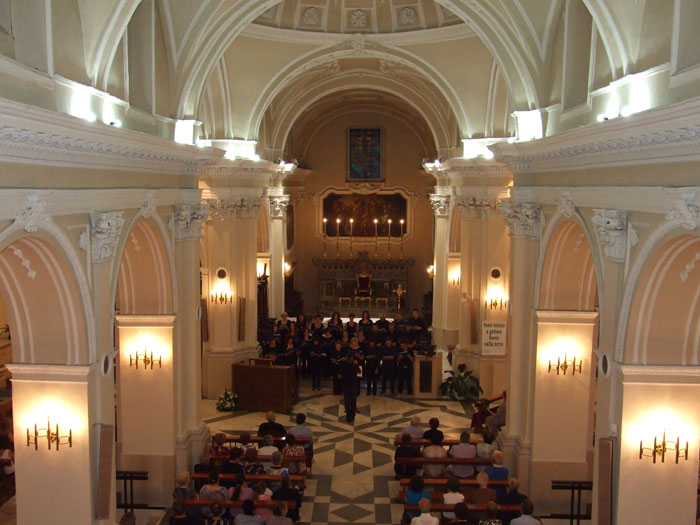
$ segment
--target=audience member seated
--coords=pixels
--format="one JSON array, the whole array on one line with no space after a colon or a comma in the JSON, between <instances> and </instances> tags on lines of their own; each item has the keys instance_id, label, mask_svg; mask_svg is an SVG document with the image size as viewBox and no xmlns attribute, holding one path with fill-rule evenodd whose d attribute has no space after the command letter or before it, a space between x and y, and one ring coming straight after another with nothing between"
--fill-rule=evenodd
<instances>
[{"instance_id":1,"label":"audience member seated","mask_svg":"<svg viewBox=\"0 0 700 525\"><path fill-rule=\"evenodd\" d=\"M226 442L226 435L223 433L218 433L213 436L212 441L212 445L209 453L213 456L224 455L228 454L228 450L225 446Z\"/></svg>"},{"instance_id":2,"label":"audience member seated","mask_svg":"<svg viewBox=\"0 0 700 525\"><path fill-rule=\"evenodd\" d=\"M229 525L230 521L222 515L226 512L218 502L214 502L207 510L210 512L211 516L206 519L205 524L208 525Z\"/></svg>"},{"instance_id":3,"label":"audience member seated","mask_svg":"<svg viewBox=\"0 0 700 525\"><path fill-rule=\"evenodd\" d=\"M263 525L263 520L260 515L255 514L255 505L252 499L244 501L242 508L242 514L238 514L235 518L235 525Z\"/></svg>"},{"instance_id":4,"label":"audience member seated","mask_svg":"<svg viewBox=\"0 0 700 525\"><path fill-rule=\"evenodd\" d=\"M412 439L423 439L423 432L421 428L421 421L420 417L416 415L412 418L409 426L402 430L402 434L408 433Z\"/></svg>"},{"instance_id":5,"label":"audience member seated","mask_svg":"<svg viewBox=\"0 0 700 525\"><path fill-rule=\"evenodd\" d=\"M412 438L407 432L402 435L402 444L396 449L394 458L395 462L394 468L397 479L404 477L411 477L415 475L417 470L416 466L410 465L404 465L396 463L396 460L400 458L413 458L421 456L419 452L411 443Z\"/></svg>"},{"instance_id":6,"label":"audience member seated","mask_svg":"<svg viewBox=\"0 0 700 525\"><path fill-rule=\"evenodd\" d=\"M512 520L510 525L540 525L541 521L533 517L534 507L533 503L528 499L527 499L522 502L521 507L521 516Z\"/></svg>"},{"instance_id":7,"label":"audience member seated","mask_svg":"<svg viewBox=\"0 0 700 525\"><path fill-rule=\"evenodd\" d=\"M443 458L447 457L447 453L441 444L442 442L439 435L435 434L431 434L431 445L424 447L423 456L426 459L439 458ZM425 463L423 466L423 472L426 477L440 477L444 475L446 468L446 466L442 464L429 464Z\"/></svg>"},{"instance_id":8,"label":"audience member seated","mask_svg":"<svg viewBox=\"0 0 700 525\"><path fill-rule=\"evenodd\" d=\"M485 423L486 428L488 428L493 435L496 436L499 430L505 425L506 421L506 391L503 391L503 399L501 404L496 411L496 413L486 418Z\"/></svg>"},{"instance_id":9,"label":"audience member seated","mask_svg":"<svg viewBox=\"0 0 700 525\"><path fill-rule=\"evenodd\" d=\"M239 437L239 446L241 450L241 456L243 456L246 450L250 448L256 449L254 444L251 439L251 434L248 432L242 432Z\"/></svg>"},{"instance_id":10,"label":"audience member seated","mask_svg":"<svg viewBox=\"0 0 700 525\"><path fill-rule=\"evenodd\" d=\"M196 499L198 496L194 488L190 484L190 474L186 471L180 471L176 477L176 486L173 492L173 500ZM193 518L197 517L199 513L197 508L191 508L187 510L187 515Z\"/></svg>"},{"instance_id":11,"label":"audience member seated","mask_svg":"<svg viewBox=\"0 0 700 525\"><path fill-rule=\"evenodd\" d=\"M476 444L476 457L480 459L488 459L492 458L493 454L497 449L497 445L494 441L494 436L488 429L484 429L483 436L482 434L483 441ZM479 472L485 471L486 467L485 465L478 465L475 469Z\"/></svg>"},{"instance_id":12,"label":"audience member seated","mask_svg":"<svg viewBox=\"0 0 700 525\"><path fill-rule=\"evenodd\" d=\"M262 463L258 462L258 451L253 448L248 448L245 452L244 460L242 464L243 469L245 474L254 475L260 475L265 473L265 469Z\"/></svg>"},{"instance_id":13,"label":"audience member seated","mask_svg":"<svg viewBox=\"0 0 700 525\"><path fill-rule=\"evenodd\" d=\"M476 447L469 443L470 439L470 433L465 431L460 434L460 443L451 447L449 451L449 456L455 458L476 458ZM469 478L474 476L475 470L473 465L451 465L447 468L453 475L459 478Z\"/></svg>"},{"instance_id":14,"label":"audience member seated","mask_svg":"<svg viewBox=\"0 0 700 525\"><path fill-rule=\"evenodd\" d=\"M523 501L527 499L527 496L518 492L519 485L519 481L516 477L509 480L509 485L506 493L500 501L501 504L508 505L521 505ZM519 515L520 513L516 511L505 511L500 514L504 525L509 525L513 519Z\"/></svg>"},{"instance_id":15,"label":"audience member seated","mask_svg":"<svg viewBox=\"0 0 700 525\"><path fill-rule=\"evenodd\" d=\"M237 501L252 500L254 497L254 491L248 484L243 473L237 475L235 483L235 488L232 489L231 499ZM229 514L233 517L243 513L242 509L238 508L229 508Z\"/></svg>"},{"instance_id":16,"label":"audience member seated","mask_svg":"<svg viewBox=\"0 0 700 525\"><path fill-rule=\"evenodd\" d=\"M209 475L208 483L202 487L199 494L201 499L210 500L223 500L231 498L231 491L219 483L219 474L217 470L213 470ZM202 515L206 517L211 517L211 508L204 507L201 511Z\"/></svg>"},{"instance_id":17,"label":"audience member seated","mask_svg":"<svg viewBox=\"0 0 700 525\"><path fill-rule=\"evenodd\" d=\"M435 517L430 514L431 506L431 502L429 498L422 498L419 502L420 511L420 515L413 517L411 521L411 525L439 525L439 519Z\"/></svg>"},{"instance_id":18,"label":"audience member seated","mask_svg":"<svg viewBox=\"0 0 700 525\"><path fill-rule=\"evenodd\" d=\"M494 489L488 488L489 478L488 474L484 473L479 473L476 477L478 488L467 493L468 503L479 505L487 504L490 501L497 502L497 494Z\"/></svg>"},{"instance_id":19,"label":"audience member seated","mask_svg":"<svg viewBox=\"0 0 700 525\"><path fill-rule=\"evenodd\" d=\"M303 446L296 444L296 440L294 435L291 434L286 437L286 445L282 451L283 464L288 468L290 474L294 474L303 475L306 471L306 455Z\"/></svg>"},{"instance_id":20,"label":"audience member seated","mask_svg":"<svg viewBox=\"0 0 700 525\"><path fill-rule=\"evenodd\" d=\"M221 464L219 471L220 474L236 474L243 473L244 469L240 462L242 452L242 448L232 448L229 452L229 459ZM232 487L234 483L228 480L220 482L222 485L228 488Z\"/></svg>"},{"instance_id":21,"label":"audience member seated","mask_svg":"<svg viewBox=\"0 0 700 525\"><path fill-rule=\"evenodd\" d=\"M488 408L489 402L487 399L483 398L476 402L475 407L476 409L472 417L471 422L471 427L474 433L482 433L483 431L485 422L487 417L491 416L491 413Z\"/></svg>"},{"instance_id":22,"label":"audience member seated","mask_svg":"<svg viewBox=\"0 0 700 525\"><path fill-rule=\"evenodd\" d=\"M209 474L214 468L212 464L211 459L209 455L209 448L206 444L202 453L200 456L200 462L194 465L193 469L194 473L203 474ZM206 482L199 480L195 480L194 487L198 493L206 483Z\"/></svg>"},{"instance_id":23,"label":"audience member seated","mask_svg":"<svg viewBox=\"0 0 700 525\"><path fill-rule=\"evenodd\" d=\"M283 501L279 501L273 508L273 515L268 518L265 522L265 525L293 525L293 521L287 516L287 504Z\"/></svg>"},{"instance_id":24,"label":"audience member seated","mask_svg":"<svg viewBox=\"0 0 700 525\"><path fill-rule=\"evenodd\" d=\"M460 492L460 485L458 480L453 477L448 478L447 486L448 490L443 496L443 502L446 504L456 504L465 501L464 495ZM443 516L448 519L455 519L455 512L444 512Z\"/></svg>"},{"instance_id":25,"label":"audience member seated","mask_svg":"<svg viewBox=\"0 0 700 525\"><path fill-rule=\"evenodd\" d=\"M282 453L277 449L271 456L271 465L268 469L268 474L273 475L277 475L281 476L289 474L288 468L283 465L283 460Z\"/></svg>"},{"instance_id":26,"label":"audience member seated","mask_svg":"<svg viewBox=\"0 0 700 525\"><path fill-rule=\"evenodd\" d=\"M496 502L488 502L486 505L485 515L485 519L479 520L479 525L502 525L502 521L498 517L498 510Z\"/></svg>"},{"instance_id":27,"label":"audience member seated","mask_svg":"<svg viewBox=\"0 0 700 525\"><path fill-rule=\"evenodd\" d=\"M286 431L282 425L276 422L276 416L274 412L268 411L266 415L266 421L259 426L258 433L259 436L263 436L269 434L275 437L281 437L286 435Z\"/></svg>"},{"instance_id":28,"label":"audience member seated","mask_svg":"<svg viewBox=\"0 0 700 525\"><path fill-rule=\"evenodd\" d=\"M263 438L260 449L258 449L258 455L263 456L271 456L274 452L279 451L278 447L274 445L274 438L270 434L266 434ZM263 466L267 471L272 462L263 462Z\"/></svg>"},{"instance_id":29,"label":"audience member seated","mask_svg":"<svg viewBox=\"0 0 700 525\"><path fill-rule=\"evenodd\" d=\"M289 476L284 475L281 480L280 488L274 491L272 498L275 501L296 501L296 509L289 509L287 516L293 521L295 522L299 521L299 515L302 502L301 492L291 486L291 485Z\"/></svg>"},{"instance_id":30,"label":"audience member seated","mask_svg":"<svg viewBox=\"0 0 700 525\"><path fill-rule=\"evenodd\" d=\"M198 510L196 509L186 509L183 499L175 499L172 506L172 515L169 520L169 525L197 525L197 520L193 517L188 514L187 510ZM193 499L192 497L187 499Z\"/></svg>"},{"instance_id":31,"label":"audience member seated","mask_svg":"<svg viewBox=\"0 0 700 525\"><path fill-rule=\"evenodd\" d=\"M503 453L497 449L493 454L493 465L487 466L484 472L489 475L489 479L495 481L508 480L509 476L508 469L503 466ZM502 500L505 495L505 487L499 485L496 489L499 501Z\"/></svg>"},{"instance_id":32,"label":"audience member seated","mask_svg":"<svg viewBox=\"0 0 700 525\"><path fill-rule=\"evenodd\" d=\"M308 438L309 442L303 445L307 453L307 458L309 462L309 468L313 457L313 434L311 428L305 424L306 416L303 412L296 415L296 426L289 429L288 434L294 435L297 438Z\"/></svg>"},{"instance_id":33,"label":"audience member seated","mask_svg":"<svg viewBox=\"0 0 700 525\"><path fill-rule=\"evenodd\" d=\"M444 439L444 433L438 429L439 425L439 421L438 418L431 418L429 421L430 428L424 432L422 437L427 440L431 440L431 436L435 435L439 437L439 441L441 444Z\"/></svg>"},{"instance_id":34,"label":"audience member seated","mask_svg":"<svg viewBox=\"0 0 700 525\"><path fill-rule=\"evenodd\" d=\"M454 510L455 518L449 523L452 525L472 525L471 514L468 508L466 503L456 503Z\"/></svg>"},{"instance_id":35,"label":"audience member seated","mask_svg":"<svg viewBox=\"0 0 700 525\"><path fill-rule=\"evenodd\" d=\"M424 482L422 477L416 475L411 478L409 488L406 492L405 497L405 503L412 505L418 505L421 499L427 499L430 501L431 496L429 492L425 490ZM410 520L421 513L414 511L406 511L406 518Z\"/></svg>"},{"instance_id":36,"label":"audience member seated","mask_svg":"<svg viewBox=\"0 0 700 525\"><path fill-rule=\"evenodd\" d=\"M270 490L265 482L261 480L255 484L254 493L254 500L256 503L262 501L271 501L272 491ZM257 508L256 514L260 516L264 521L271 516L272 512L269 508Z\"/></svg>"}]
</instances>

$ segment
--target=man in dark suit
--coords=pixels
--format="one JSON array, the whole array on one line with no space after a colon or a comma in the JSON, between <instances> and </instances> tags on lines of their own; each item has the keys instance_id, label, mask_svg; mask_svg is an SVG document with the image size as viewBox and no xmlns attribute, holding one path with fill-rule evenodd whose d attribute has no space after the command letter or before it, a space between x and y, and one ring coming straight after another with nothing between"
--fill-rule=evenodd
<instances>
[{"instance_id":1,"label":"man in dark suit","mask_svg":"<svg viewBox=\"0 0 700 525\"><path fill-rule=\"evenodd\" d=\"M340 367L338 373L338 377L340 381L343 393L346 413L346 419L348 423L353 423L356 411L357 387L357 377L359 373L359 366L354 362L352 354L348 352L344 360L340 363Z\"/></svg>"},{"instance_id":2,"label":"man in dark suit","mask_svg":"<svg viewBox=\"0 0 700 525\"><path fill-rule=\"evenodd\" d=\"M276 418L274 412L268 411L266 415L266 421L259 426L258 432L258 436L271 435L274 437L281 437L286 435L286 431L284 427L280 424L275 422Z\"/></svg>"}]
</instances>

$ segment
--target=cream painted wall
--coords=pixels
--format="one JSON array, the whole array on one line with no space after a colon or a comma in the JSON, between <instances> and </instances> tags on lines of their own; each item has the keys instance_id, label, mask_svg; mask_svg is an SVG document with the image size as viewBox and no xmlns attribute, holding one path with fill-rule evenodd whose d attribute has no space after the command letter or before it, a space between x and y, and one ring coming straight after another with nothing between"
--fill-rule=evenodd
<instances>
[{"instance_id":1,"label":"cream painted wall","mask_svg":"<svg viewBox=\"0 0 700 525\"><path fill-rule=\"evenodd\" d=\"M384 129L385 151L386 187L399 186L416 195L410 201L415 218L411 227L411 237L404 243L404 257L416 259L409 276L408 291L408 304L412 307L422 307L422 296L430 290L430 281L425 270L433 261L432 237L433 225L433 211L425 196L431 189L433 180L421 171L421 160L430 153L423 150L418 139L412 131L403 124L391 118L359 112L336 119L317 131L308 150L306 167L314 171L304 182L305 200L303 204L295 206L296 227L295 232L295 244L289 257L290 261L296 263L295 278L295 287L304 293L305 313L314 314L318 306L318 272L312 261L312 257L322 257L323 250L318 195L328 187L344 187L346 183L346 129L352 126L380 126ZM361 250L373 253L374 241L371 237L363 241L356 240L353 245L354 254ZM347 257L349 253L348 242L341 242L341 257ZM380 256L386 256L386 241L379 248ZM392 247L393 258L398 256L398 248L395 243ZM329 253L334 254L335 248L329 242Z\"/></svg>"}]
</instances>

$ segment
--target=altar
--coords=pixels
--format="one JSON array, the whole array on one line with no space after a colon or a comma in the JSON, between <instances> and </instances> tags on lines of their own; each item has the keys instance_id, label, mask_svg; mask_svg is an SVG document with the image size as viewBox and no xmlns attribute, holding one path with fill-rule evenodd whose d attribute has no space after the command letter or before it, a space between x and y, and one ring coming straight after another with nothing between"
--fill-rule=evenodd
<instances>
[{"instance_id":1,"label":"altar","mask_svg":"<svg viewBox=\"0 0 700 525\"><path fill-rule=\"evenodd\" d=\"M356 257L348 259L324 258L314 258L313 262L318 270L319 278L319 311L350 310L366 310L379 313L389 311L404 310L407 306L408 272L414 263L414 259L401 259L375 258L370 256L369 252L359 252ZM359 311L355 314L359 317Z\"/></svg>"}]
</instances>

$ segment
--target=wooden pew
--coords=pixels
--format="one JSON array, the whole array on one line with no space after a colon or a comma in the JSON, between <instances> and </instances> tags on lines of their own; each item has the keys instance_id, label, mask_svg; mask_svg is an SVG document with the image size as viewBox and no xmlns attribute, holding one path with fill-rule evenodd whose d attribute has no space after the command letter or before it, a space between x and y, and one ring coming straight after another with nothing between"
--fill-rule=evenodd
<instances>
[{"instance_id":1,"label":"wooden pew","mask_svg":"<svg viewBox=\"0 0 700 525\"><path fill-rule=\"evenodd\" d=\"M424 485L429 486L433 486L439 488L447 488L448 478L444 478L423 478ZM479 487L476 479L471 478L461 479L456 477L461 487ZM489 480L488 486L492 488L497 486L508 487L509 481L507 480ZM400 486L405 487L410 485L411 478L402 478L400 481Z\"/></svg>"},{"instance_id":2,"label":"wooden pew","mask_svg":"<svg viewBox=\"0 0 700 525\"><path fill-rule=\"evenodd\" d=\"M435 503L431 503L431 512L453 512L456 504ZM499 511L520 512L521 506L519 505L499 505L497 507ZM468 502L467 507L473 511L486 511L486 504L469 504ZM404 509L408 511L420 511L419 505L411 505L404 502Z\"/></svg>"},{"instance_id":3,"label":"wooden pew","mask_svg":"<svg viewBox=\"0 0 700 525\"><path fill-rule=\"evenodd\" d=\"M420 467L425 464L442 465L491 465L493 461L489 458L454 458L449 456L442 458L425 458L421 457L415 458L397 458L396 463L400 465L406 465Z\"/></svg>"},{"instance_id":4,"label":"wooden pew","mask_svg":"<svg viewBox=\"0 0 700 525\"><path fill-rule=\"evenodd\" d=\"M269 475L263 474L261 475L245 474L245 479L248 481L253 481L280 482L283 476L277 475ZM194 480L208 480L209 474L205 473L193 473L189 476ZM304 484L304 475L289 475L290 482L295 483ZM219 480L231 481L235 481L237 474L227 474L223 473L219 475Z\"/></svg>"},{"instance_id":5,"label":"wooden pew","mask_svg":"<svg viewBox=\"0 0 700 525\"><path fill-rule=\"evenodd\" d=\"M451 438L445 437L440 445L445 446L451 446L459 444L460 442L459 438ZM411 446L418 446L423 447L431 444L430 440L424 439L411 439ZM394 439L394 445L397 446L402 445L401 434L397 434ZM474 445L483 442L483 439L473 439L468 442Z\"/></svg>"},{"instance_id":6,"label":"wooden pew","mask_svg":"<svg viewBox=\"0 0 700 525\"><path fill-rule=\"evenodd\" d=\"M240 443L241 434L235 435L226 435L226 443ZM295 438L295 443L304 446L310 443L311 440L309 438L301 437ZM250 438L250 443L261 444L263 440L263 436L251 435ZM286 438L282 437L273 437L275 445L284 444Z\"/></svg>"},{"instance_id":7,"label":"wooden pew","mask_svg":"<svg viewBox=\"0 0 700 525\"><path fill-rule=\"evenodd\" d=\"M218 502L222 508L241 508L245 500L221 500L199 499L186 499L184 500L185 507L197 507L199 508L211 506L213 503ZM273 509L276 504L283 500L266 500L255 502L255 508L264 508ZM292 500L288 501L284 500L286 504L288 509L292 510L297 508L297 502Z\"/></svg>"},{"instance_id":8,"label":"wooden pew","mask_svg":"<svg viewBox=\"0 0 700 525\"><path fill-rule=\"evenodd\" d=\"M221 463L229 460L229 454L216 454L211 456L211 460L216 463ZM257 461L261 463L267 462L271 462L271 455L257 455Z\"/></svg>"}]
</instances>

